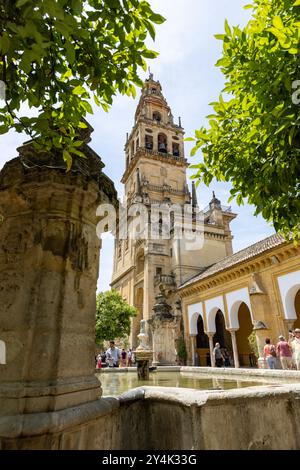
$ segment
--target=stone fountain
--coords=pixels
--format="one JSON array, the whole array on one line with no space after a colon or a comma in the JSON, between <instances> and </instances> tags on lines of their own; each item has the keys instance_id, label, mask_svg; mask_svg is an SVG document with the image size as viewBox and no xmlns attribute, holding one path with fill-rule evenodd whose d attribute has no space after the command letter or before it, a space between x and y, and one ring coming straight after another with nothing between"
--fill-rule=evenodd
<instances>
[{"instance_id":1,"label":"stone fountain","mask_svg":"<svg viewBox=\"0 0 300 470\"><path fill-rule=\"evenodd\" d=\"M140 343L135 352L135 358L137 365L138 380L149 380L149 364L152 359L153 352L149 346L149 339L148 335L146 331L146 321L141 319L140 326L140 332L138 338Z\"/></svg>"}]
</instances>

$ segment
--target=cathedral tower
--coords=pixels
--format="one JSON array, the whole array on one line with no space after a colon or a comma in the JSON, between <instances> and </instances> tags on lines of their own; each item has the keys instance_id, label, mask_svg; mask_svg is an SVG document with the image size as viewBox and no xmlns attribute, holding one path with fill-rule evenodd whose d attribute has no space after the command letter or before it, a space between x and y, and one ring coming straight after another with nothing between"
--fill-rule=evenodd
<instances>
[{"instance_id":1,"label":"cathedral tower","mask_svg":"<svg viewBox=\"0 0 300 470\"><path fill-rule=\"evenodd\" d=\"M126 300L138 309L139 314L133 321L131 336L132 347L136 347L136 338L139 331L140 319L151 320L156 295L162 291L173 311L178 310L176 291L178 286L204 269L232 252L229 223L235 215L223 208L215 196L203 216L205 222L203 229L204 244L197 249L187 250L184 240L176 240L171 229L170 237L156 237L142 236L135 238L129 236L125 240L116 236L115 245L113 276L111 286L119 291ZM171 110L162 92L161 84L150 75L146 81L136 110L133 129L127 137L125 147L125 171L121 180L125 187L125 199L129 213L127 217L129 225L134 216L129 209L139 202L150 216L156 205L171 206L176 205L183 209L189 207L191 215L198 205L194 185L191 194L187 184L186 170L188 166L184 153L184 130L181 124L181 118L176 125ZM163 220L159 218L156 223L159 236L163 230Z\"/></svg>"}]
</instances>

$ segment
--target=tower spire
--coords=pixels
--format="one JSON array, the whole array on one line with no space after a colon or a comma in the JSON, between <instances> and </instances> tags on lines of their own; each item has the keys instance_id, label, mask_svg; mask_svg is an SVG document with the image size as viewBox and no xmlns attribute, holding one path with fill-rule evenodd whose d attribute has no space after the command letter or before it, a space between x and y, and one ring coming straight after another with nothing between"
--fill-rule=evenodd
<instances>
[{"instance_id":1,"label":"tower spire","mask_svg":"<svg viewBox=\"0 0 300 470\"><path fill-rule=\"evenodd\" d=\"M153 80L153 73L151 73L151 69L149 65L148 69L149 75L149 79L152 80Z\"/></svg>"}]
</instances>

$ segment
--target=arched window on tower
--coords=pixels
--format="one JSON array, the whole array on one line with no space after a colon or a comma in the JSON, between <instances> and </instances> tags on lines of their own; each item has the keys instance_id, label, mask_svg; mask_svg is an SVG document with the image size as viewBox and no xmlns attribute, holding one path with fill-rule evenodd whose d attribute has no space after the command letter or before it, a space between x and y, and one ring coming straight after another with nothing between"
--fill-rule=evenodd
<instances>
[{"instance_id":1,"label":"arched window on tower","mask_svg":"<svg viewBox=\"0 0 300 470\"><path fill-rule=\"evenodd\" d=\"M153 136L149 135L146 134L145 137L145 148L149 150L152 150L153 148Z\"/></svg>"},{"instance_id":2,"label":"arched window on tower","mask_svg":"<svg viewBox=\"0 0 300 470\"><path fill-rule=\"evenodd\" d=\"M157 111L156 110L153 114L153 120L159 123L160 123L162 119L161 114Z\"/></svg>"},{"instance_id":3,"label":"arched window on tower","mask_svg":"<svg viewBox=\"0 0 300 470\"><path fill-rule=\"evenodd\" d=\"M174 156L179 157L180 155L179 145L178 143L174 143L173 141L172 146L173 157Z\"/></svg>"},{"instance_id":4,"label":"arched window on tower","mask_svg":"<svg viewBox=\"0 0 300 470\"><path fill-rule=\"evenodd\" d=\"M166 153L168 152L167 143L167 136L164 134L160 134L162 133L158 134L158 152L162 153Z\"/></svg>"},{"instance_id":5,"label":"arched window on tower","mask_svg":"<svg viewBox=\"0 0 300 470\"><path fill-rule=\"evenodd\" d=\"M131 147L131 158L133 158L135 151L135 145L133 144L135 144L134 140L132 140Z\"/></svg>"},{"instance_id":6,"label":"arched window on tower","mask_svg":"<svg viewBox=\"0 0 300 470\"><path fill-rule=\"evenodd\" d=\"M156 94L157 93L157 89L154 87L151 88L151 93L154 94Z\"/></svg>"}]
</instances>

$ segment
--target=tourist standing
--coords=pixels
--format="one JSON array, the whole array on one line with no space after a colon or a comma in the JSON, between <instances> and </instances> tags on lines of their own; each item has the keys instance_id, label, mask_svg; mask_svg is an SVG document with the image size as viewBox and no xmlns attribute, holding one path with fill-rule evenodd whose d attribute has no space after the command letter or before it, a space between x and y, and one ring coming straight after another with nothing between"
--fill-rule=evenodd
<instances>
[{"instance_id":1,"label":"tourist standing","mask_svg":"<svg viewBox=\"0 0 300 470\"><path fill-rule=\"evenodd\" d=\"M292 351L288 343L282 335L279 336L279 341L276 346L276 349L277 355L280 359L281 365L284 370L293 368L292 367Z\"/></svg>"},{"instance_id":2,"label":"tourist standing","mask_svg":"<svg viewBox=\"0 0 300 470\"><path fill-rule=\"evenodd\" d=\"M270 338L266 338L265 340L264 353L264 357L268 365L269 369L276 369L276 364L277 358L276 349L275 347L271 342Z\"/></svg>"},{"instance_id":3,"label":"tourist standing","mask_svg":"<svg viewBox=\"0 0 300 470\"><path fill-rule=\"evenodd\" d=\"M101 355L100 352L97 357L97 369L101 369L102 368L102 364Z\"/></svg>"},{"instance_id":4,"label":"tourist standing","mask_svg":"<svg viewBox=\"0 0 300 470\"><path fill-rule=\"evenodd\" d=\"M294 336L292 333L290 336L290 346L292 350L293 354L293 360L296 366L297 370L300 370L300 329L298 328L297 327L294 331Z\"/></svg>"},{"instance_id":5,"label":"tourist standing","mask_svg":"<svg viewBox=\"0 0 300 470\"><path fill-rule=\"evenodd\" d=\"M230 361L230 355L228 349L225 347L221 349L222 354L225 362L224 361L224 365L225 367L229 367L231 366Z\"/></svg>"},{"instance_id":6,"label":"tourist standing","mask_svg":"<svg viewBox=\"0 0 300 470\"><path fill-rule=\"evenodd\" d=\"M106 356L106 358L108 365L109 368L113 368L114 366L114 360L110 352L108 352Z\"/></svg>"},{"instance_id":7,"label":"tourist standing","mask_svg":"<svg viewBox=\"0 0 300 470\"><path fill-rule=\"evenodd\" d=\"M128 367L131 367L132 365L132 349L129 349L127 353L127 363Z\"/></svg>"},{"instance_id":8,"label":"tourist standing","mask_svg":"<svg viewBox=\"0 0 300 470\"><path fill-rule=\"evenodd\" d=\"M127 354L124 348L123 348L121 352L121 367L126 367L126 362Z\"/></svg>"},{"instance_id":9,"label":"tourist standing","mask_svg":"<svg viewBox=\"0 0 300 470\"><path fill-rule=\"evenodd\" d=\"M106 352L106 356L108 360L109 358L110 357L113 361L113 367L119 367L119 363L120 359L121 356L120 351L116 346L115 348L115 343L114 341L110 341L110 347ZM108 361L109 363L109 360Z\"/></svg>"},{"instance_id":10,"label":"tourist standing","mask_svg":"<svg viewBox=\"0 0 300 470\"><path fill-rule=\"evenodd\" d=\"M216 343L214 348L213 353L215 361L215 366L218 367L222 367L224 363L224 357L221 351L220 344L218 343Z\"/></svg>"}]
</instances>

